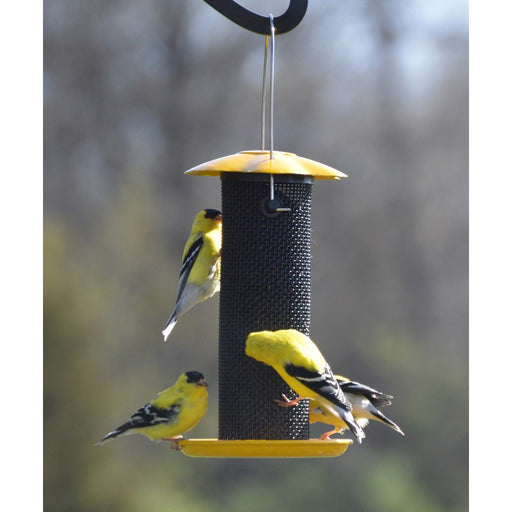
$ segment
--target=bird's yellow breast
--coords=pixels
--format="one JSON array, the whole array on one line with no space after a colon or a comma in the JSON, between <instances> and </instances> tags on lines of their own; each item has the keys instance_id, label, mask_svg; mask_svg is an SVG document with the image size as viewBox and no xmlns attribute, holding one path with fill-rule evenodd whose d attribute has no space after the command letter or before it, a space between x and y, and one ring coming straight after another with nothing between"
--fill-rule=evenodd
<instances>
[{"instance_id":1,"label":"bird's yellow breast","mask_svg":"<svg viewBox=\"0 0 512 512\"><path fill-rule=\"evenodd\" d=\"M312 423L319 422L329 424L338 427L348 428L347 424L343 420L339 415L335 415L326 410L318 401L314 400L310 400L310 405L309 422Z\"/></svg>"},{"instance_id":2,"label":"bird's yellow breast","mask_svg":"<svg viewBox=\"0 0 512 512\"><path fill-rule=\"evenodd\" d=\"M189 275L188 282L190 283L203 284L209 277L216 279L220 278L220 263L219 254L221 249L222 237L221 229L215 229L203 235L203 245L197 258L196 262L193 266Z\"/></svg>"}]
</instances>

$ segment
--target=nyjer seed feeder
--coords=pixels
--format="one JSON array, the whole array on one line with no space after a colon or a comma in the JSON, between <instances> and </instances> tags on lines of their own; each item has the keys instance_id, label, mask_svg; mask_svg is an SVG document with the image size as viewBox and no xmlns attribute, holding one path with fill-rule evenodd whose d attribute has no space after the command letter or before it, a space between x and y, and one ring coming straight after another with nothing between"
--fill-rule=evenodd
<instances>
[{"instance_id":1,"label":"nyjer seed feeder","mask_svg":"<svg viewBox=\"0 0 512 512\"><path fill-rule=\"evenodd\" d=\"M218 360L219 396L219 416L218 439L192 439L179 441L179 446L184 454L196 457L330 457L341 455L353 441L349 439L321 440L309 439L309 408L307 400L303 400L295 407L280 408L275 402L283 394L291 398L297 396L274 370L245 355L245 341L250 332L265 330L295 329L309 336L311 301L311 203L312 187L315 180L338 180L347 175L331 167L289 152L273 151L273 134L275 35L289 31L301 21L307 8L307 0L291 0L288 10L278 18L258 16L230 0L204 0L233 21L252 31L266 35L261 110L261 149L244 151L212 160L189 169L186 174L204 176L219 176L222 183L222 204L223 226ZM270 47L270 133L269 150L265 149L266 74L269 43Z\"/></svg>"}]
</instances>

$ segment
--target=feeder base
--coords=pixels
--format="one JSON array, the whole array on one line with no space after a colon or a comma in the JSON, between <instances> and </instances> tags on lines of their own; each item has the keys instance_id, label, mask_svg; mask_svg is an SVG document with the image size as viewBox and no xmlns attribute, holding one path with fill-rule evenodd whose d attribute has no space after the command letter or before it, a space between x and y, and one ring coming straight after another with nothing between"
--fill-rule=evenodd
<instances>
[{"instance_id":1,"label":"feeder base","mask_svg":"<svg viewBox=\"0 0 512 512\"><path fill-rule=\"evenodd\" d=\"M192 457L231 458L300 458L335 457L343 454L353 441L349 439L323 440L316 439L300 440L229 440L207 439L184 439L177 442L178 448L186 455Z\"/></svg>"}]
</instances>

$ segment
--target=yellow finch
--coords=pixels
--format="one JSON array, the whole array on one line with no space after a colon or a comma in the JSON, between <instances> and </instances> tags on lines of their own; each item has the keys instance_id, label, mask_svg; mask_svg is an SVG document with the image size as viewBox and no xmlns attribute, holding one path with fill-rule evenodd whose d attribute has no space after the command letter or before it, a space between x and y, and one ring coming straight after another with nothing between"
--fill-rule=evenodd
<instances>
[{"instance_id":1,"label":"yellow finch","mask_svg":"<svg viewBox=\"0 0 512 512\"><path fill-rule=\"evenodd\" d=\"M346 397L352 405L352 413L358 424L363 428L367 426L370 420L382 422L402 435L404 434L400 427L384 415L379 409L380 408L391 404L392 395L388 395L380 392L368 386L348 379L338 375L334 375ZM319 439L329 439L331 435L341 432L348 427L344 421L333 415L316 400L310 400L309 407L309 419L310 423L320 422L332 425L336 428L322 435ZM294 405L295 400L290 401L287 397L283 396L284 402L275 400L281 405L285 406Z\"/></svg>"},{"instance_id":2,"label":"yellow finch","mask_svg":"<svg viewBox=\"0 0 512 512\"><path fill-rule=\"evenodd\" d=\"M274 368L285 381L299 396L295 401L307 398L313 399L320 403L327 411L350 428L360 444L365 435L362 429L356 421L352 413L352 406L345 396L327 363L315 343L306 336L298 331L291 329L287 330L252 332L246 340L246 354L251 357Z\"/></svg>"},{"instance_id":3,"label":"yellow finch","mask_svg":"<svg viewBox=\"0 0 512 512\"><path fill-rule=\"evenodd\" d=\"M222 216L220 211L213 209L206 209L199 212L196 216L192 226L191 232L184 248L179 278L176 305L162 332L165 341L171 332L180 316L200 302L212 296L220 290L220 264L222 237Z\"/></svg>"},{"instance_id":4,"label":"yellow finch","mask_svg":"<svg viewBox=\"0 0 512 512\"><path fill-rule=\"evenodd\" d=\"M153 440L175 440L180 438L182 434L190 430L197 425L207 411L208 403L207 385L202 374L197 371L188 371L180 376L173 386L161 392L151 401L135 412L128 421L109 433L96 444L102 444L106 441L122 435L137 433L143 434Z\"/></svg>"}]
</instances>

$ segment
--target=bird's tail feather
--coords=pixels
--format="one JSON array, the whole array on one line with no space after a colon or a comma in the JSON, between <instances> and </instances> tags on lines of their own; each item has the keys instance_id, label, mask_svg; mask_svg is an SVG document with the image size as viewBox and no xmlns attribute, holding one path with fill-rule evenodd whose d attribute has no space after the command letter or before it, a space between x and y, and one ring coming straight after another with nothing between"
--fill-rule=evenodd
<instances>
[{"instance_id":1,"label":"bird's tail feather","mask_svg":"<svg viewBox=\"0 0 512 512\"><path fill-rule=\"evenodd\" d=\"M356 438L358 443L361 445L362 439L366 437L364 432L360 425L356 421L350 411L347 411L340 407L337 407L336 409L343 420L349 427L352 432Z\"/></svg>"},{"instance_id":2,"label":"bird's tail feather","mask_svg":"<svg viewBox=\"0 0 512 512\"><path fill-rule=\"evenodd\" d=\"M376 417L376 419L379 420L388 426L402 435L406 435L404 433L398 425L388 418L381 412L378 410L376 410L371 412Z\"/></svg>"},{"instance_id":3,"label":"bird's tail feather","mask_svg":"<svg viewBox=\"0 0 512 512\"><path fill-rule=\"evenodd\" d=\"M382 407L387 406L391 404L391 400L387 398L378 397L373 395L370 399L371 403L376 407Z\"/></svg>"},{"instance_id":4,"label":"bird's tail feather","mask_svg":"<svg viewBox=\"0 0 512 512\"><path fill-rule=\"evenodd\" d=\"M126 424L121 426L117 428L113 431L109 433L103 438L94 445L102 445L107 442L113 439L122 435L126 435L134 432L128 429L133 425L129 423Z\"/></svg>"},{"instance_id":5,"label":"bird's tail feather","mask_svg":"<svg viewBox=\"0 0 512 512\"><path fill-rule=\"evenodd\" d=\"M177 318L173 313L169 319L165 327L162 331L162 335L164 336L164 341L166 341L168 337L177 323Z\"/></svg>"}]
</instances>

